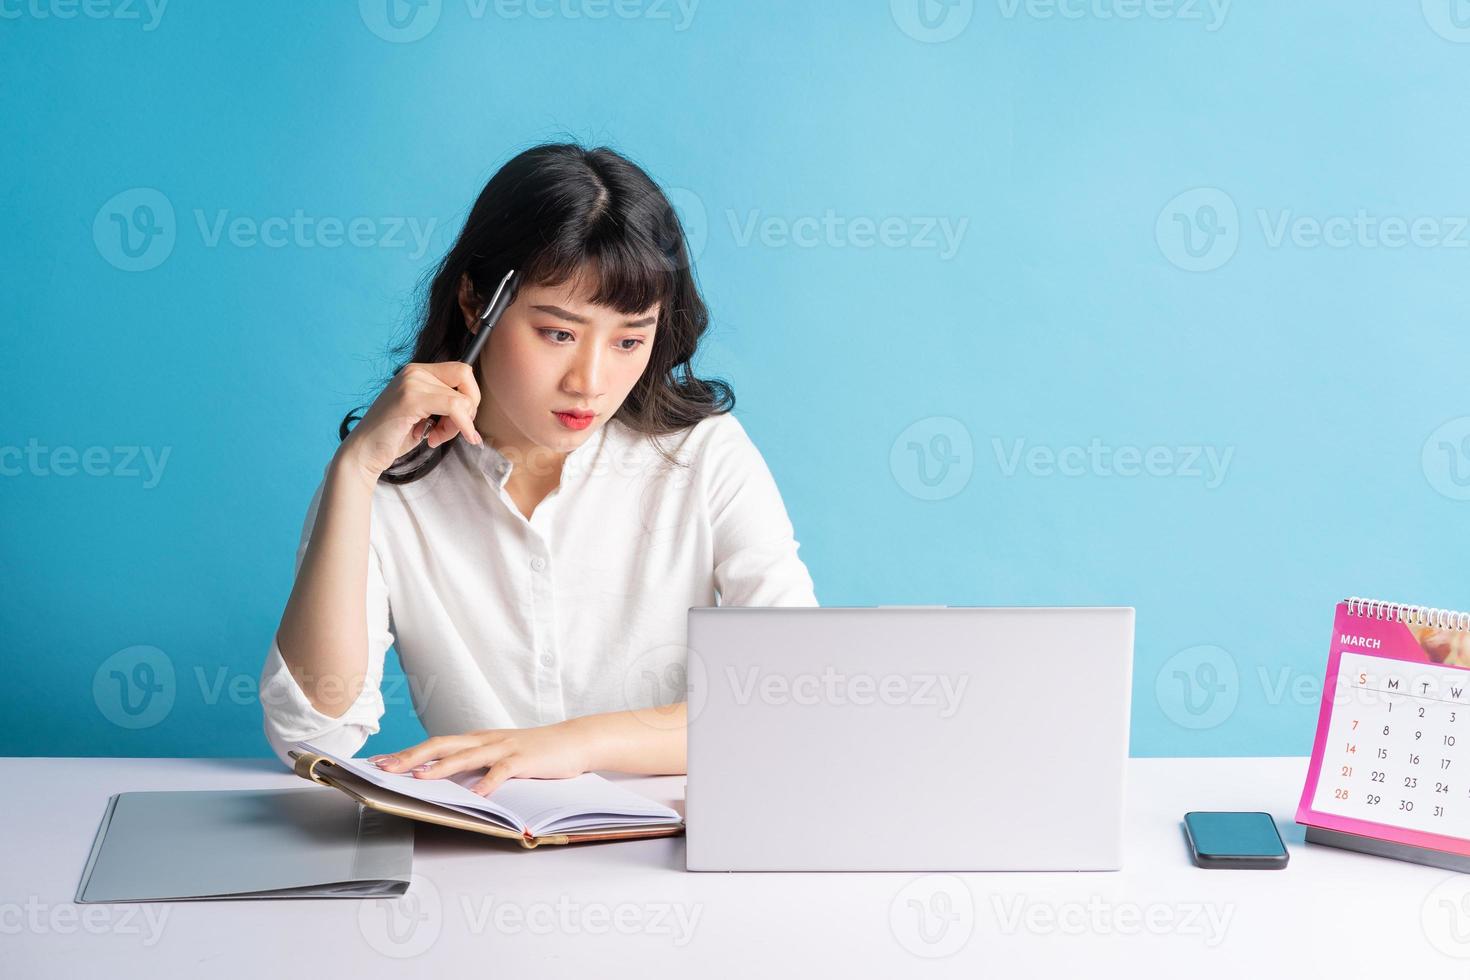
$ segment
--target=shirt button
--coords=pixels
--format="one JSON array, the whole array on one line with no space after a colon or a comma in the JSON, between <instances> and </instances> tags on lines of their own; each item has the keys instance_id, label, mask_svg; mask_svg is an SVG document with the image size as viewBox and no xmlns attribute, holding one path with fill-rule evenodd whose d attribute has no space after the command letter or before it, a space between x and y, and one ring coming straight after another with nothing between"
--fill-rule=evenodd
<instances>
[{"instance_id":1,"label":"shirt button","mask_svg":"<svg viewBox=\"0 0 1470 980\"><path fill-rule=\"evenodd\" d=\"M548 654L542 654L539 659L542 666L547 667L551 667L554 662L554 658Z\"/></svg>"},{"instance_id":2,"label":"shirt button","mask_svg":"<svg viewBox=\"0 0 1470 980\"><path fill-rule=\"evenodd\" d=\"M541 571L546 567L546 562L544 558L537 556L532 559L531 566L535 571Z\"/></svg>"}]
</instances>

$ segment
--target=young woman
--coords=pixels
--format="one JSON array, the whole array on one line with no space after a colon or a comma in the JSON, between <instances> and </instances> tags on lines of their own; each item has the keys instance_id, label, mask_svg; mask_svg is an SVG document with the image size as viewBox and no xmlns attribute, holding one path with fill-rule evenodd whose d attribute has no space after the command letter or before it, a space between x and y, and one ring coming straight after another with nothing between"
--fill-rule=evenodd
<instances>
[{"instance_id":1,"label":"young woman","mask_svg":"<svg viewBox=\"0 0 1470 980\"><path fill-rule=\"evenodd\" d=\"M653 774L685 772L684 716L681 702L688 607L699 605L817 605L813 586L773 476L736 418L729 386L693 376L689 367L708 322L676 214L646 172L611 150L556 144L521 152L490 179L435 276L411 355L364 414L343 420L342 439L308 510L298 552L296 580L260 678L266 735L282 761L291 743L306 739L336 753L352 756L380 726L384 653L395 643L418 716L432 738L375 760L386 769L431 778L487 770L470 788L486 795L509 777L564 777L595 769ZM458 363L492 291L511 268L521 273L520 288L473 366Z\"/></svg>"}]
</instances>

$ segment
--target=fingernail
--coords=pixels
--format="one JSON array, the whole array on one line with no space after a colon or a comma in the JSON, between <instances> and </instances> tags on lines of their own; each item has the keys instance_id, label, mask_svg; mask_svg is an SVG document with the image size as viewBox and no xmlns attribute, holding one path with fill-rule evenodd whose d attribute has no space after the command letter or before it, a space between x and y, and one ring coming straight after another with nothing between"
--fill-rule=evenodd
<instances>
[{"instance_id":1,"label":"fingernail","mask_svg":"<svg viewBox=\"0 0 1470 980\"><path fill-rule=\"evenodd\" d=\"M426 763L415 767L410 771L418 772L425 771L432 767L432 763Z\"/></svg>"}]
</instances>

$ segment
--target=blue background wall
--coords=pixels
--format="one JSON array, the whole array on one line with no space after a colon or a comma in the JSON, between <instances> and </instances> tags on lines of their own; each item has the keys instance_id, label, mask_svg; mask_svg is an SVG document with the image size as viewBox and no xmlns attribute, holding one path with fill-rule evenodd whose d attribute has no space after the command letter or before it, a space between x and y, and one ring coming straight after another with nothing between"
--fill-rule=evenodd
<instances>
[{"instance_id":1,"label":"blue background wall","mask_svg":"<svg viewBox=\"0 0 1470 980\"><path fill-rule=\"evenodd\" d=\"M0 443L5 684L0 686L0 752L27 755L264 755L254 679L288 593L299 527L344 415L386 367L381 354L486 178L519 148L562 136L621 148L669 188L689 226L715 328L700 368L733 380L740 416L777 474L822 603L1131 604L1138 608L1132 753L1139 755L1305 754L1310 748L1333 601L1350 593L1465 608L1470 499L1470 241L1469 8L1435 0L1382 3L959 0L920 11L914 0L786 3L558 0L558 5L435 0L388 15L387 2L96 5L92 16L54 0L0 10L0 68L6 88ZM406 745L422 733L400 688L373 751ZM112 670L158 689L142 715L122 711Z\"/></svg>"}]
</instances>

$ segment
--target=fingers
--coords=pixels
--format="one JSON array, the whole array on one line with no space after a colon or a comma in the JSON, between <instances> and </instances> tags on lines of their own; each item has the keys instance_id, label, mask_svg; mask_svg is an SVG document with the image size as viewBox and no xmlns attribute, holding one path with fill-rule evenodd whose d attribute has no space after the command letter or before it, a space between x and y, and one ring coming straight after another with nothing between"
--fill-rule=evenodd
<instances>
[{"instance_id":1,"label":"fingers","mask_svg":"<svg viewBox=\"0 0 1470 980\"><path fill-rule=\"evenodd\" d=\"M479 744L450 754L414 772L416 778L440 779L464 772L471 772L495 765L511 754L511 747L503 742L494 742L487 744Z\"/></svg>"},{"instance_id":2,"label":"fingers","mask_svg":"<svg viewBox=\"0 0 1470 980\"><path fill-rule=\"evenodd\" d=\"M462 433L472 444L480 445L484 442L474 425L474 406L468 397L453 390L439 386L428 390L416 389L408 396L408 407L417 415L437 415L441 417L428 434L431 447L440 445ZM422 432L423 422L418 422L414 431Z\"/></svg>"},{"instance_id":3,"label":"fingers","mask_svg":"<svg viewBox=\"0 0 1470 980\"><path fill-rule=\"evenodd\" d=\"M405 772L431 760L439 758L472 744L476 744L477 740L472 735L458 735L454 736L436 736L401 751L385 756L374 756L369 759L378 764L381 769L392 772Z\"/></svg>"},{"instance_id":4,"label":"fingers","mask_svg":"<svg viewBox=\"0 0 1470 980\"><path fill-rule=\"evenodd\" d=\"M459 390L478 404L481 394L471 365L456 361L445 362L411 363L404 368L405 377L414 374L433 380L446 387Z\"/></svg>"},{"instance_id":5,"label":"fingers","mask_svg":"<svg viewBox=\"0 0 1470 980\"><path fill-rule=\"evenodd\" d=\"M432 420L427 419L418 427L421 431L427 428L427 434L418 436L422 439L427 438L428 444L431 448L445 444L462 433L472 444L480 445L484 441L471 422L468 426L464 421L453 416L445 415L440 417L430 425Z\"/></svg>"},{"instance_id":6,"label":"fingers","mask_svg":"<svg viewBox=\"0 0 1470 980\"><path fill-rule=\"evenodd\" d=\"M492 793L508 779L520 774L523 767L521 758L513 753L503 757L491 765L485 776L470 786L471 791L483 796L488 796Z\"/></svg>"}]
</instances>

